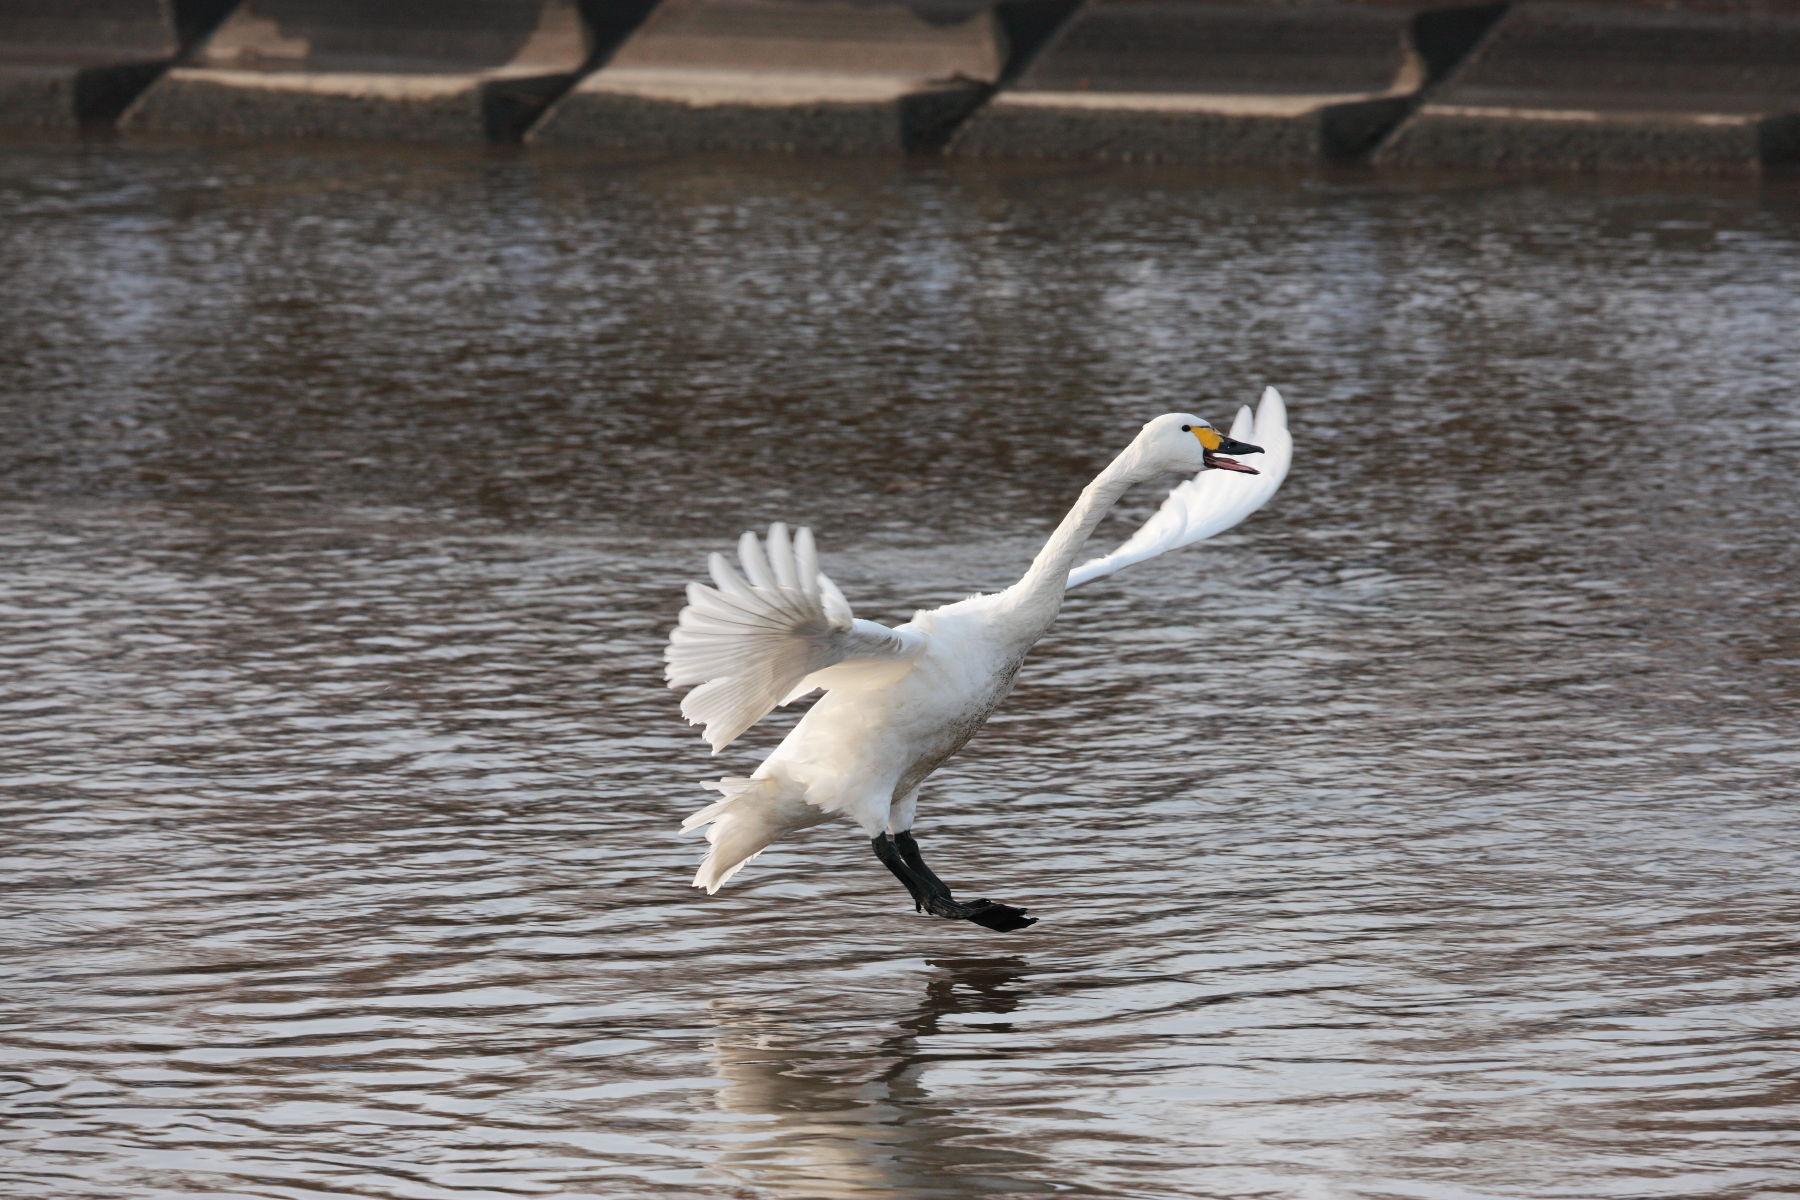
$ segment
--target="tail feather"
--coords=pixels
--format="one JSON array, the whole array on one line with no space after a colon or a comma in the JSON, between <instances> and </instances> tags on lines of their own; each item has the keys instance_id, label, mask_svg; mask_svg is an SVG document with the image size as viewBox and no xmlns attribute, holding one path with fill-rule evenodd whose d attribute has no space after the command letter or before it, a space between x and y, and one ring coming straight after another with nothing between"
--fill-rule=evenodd
<instances>
[{"instance_id":1,"label":"tail feather","mask_svg":"<svg viewBox=\"0 0 1800 1200\"><path fill-rule=\"evenodd\" d=\"M683 823L683 831L706 826L710 849L692 884L712 894L767 847L786 834L823 822L830 815L805 801L797 789L774 777L756 778L727 778L705 785L723 793L723 798L690 815Z\"/></svg>"},{"instance_id":2,"label":"tail feather","mask_svg":"<svg viewBox=\"0 0 1800 1200\"><path fill-rule=\"evenodd\" d=\"M745 793L756 789L763 782L753 778L728 777L701 785L721 793L723 798L712 803L685 818L680 829L684 833L712 822L720 816L731 802Z\"/></svg>"}]
</instances>

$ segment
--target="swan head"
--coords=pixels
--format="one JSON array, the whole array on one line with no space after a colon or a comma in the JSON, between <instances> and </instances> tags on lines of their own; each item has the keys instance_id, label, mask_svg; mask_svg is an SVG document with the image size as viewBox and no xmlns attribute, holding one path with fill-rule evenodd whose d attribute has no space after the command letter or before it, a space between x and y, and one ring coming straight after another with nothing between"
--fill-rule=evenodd
<instances>
[{"instance_id":1,"label":"swan head","mask_svg":"<svg viewBox=\"0 0 1800 1200\"><path fill-rule=\"evenodd\" d=\"M1184 413L1169 413L1147 422L1133 444L1145 472L1152 475L1171 471L1189 474L1212 469L1258 474L1257 470L1228 456L1263 452L1261 447L1229 438L1201 417Z\"/></svg>"}]
</instances>

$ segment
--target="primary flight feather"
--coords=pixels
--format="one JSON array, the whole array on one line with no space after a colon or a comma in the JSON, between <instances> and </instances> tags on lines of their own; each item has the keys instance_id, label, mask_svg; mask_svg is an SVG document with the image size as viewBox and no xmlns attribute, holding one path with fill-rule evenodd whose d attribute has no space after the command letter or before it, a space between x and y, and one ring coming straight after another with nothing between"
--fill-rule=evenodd
<instances>
[{"instance_id":1,"label":"primary flight feather","mask_svg":"<svg viewBox=\"0 0 1800 1200\"><path fill-rule=\"evenodd\" d=\"M921 782L968 741L1005 697L1027 653L1054 622L1067 589L1231 528L1268 501L1286 476L1293 450L1282 396L1268 387L1254 413L1245 405L1227 435L1190 413L1158 416L1090 483L1019 581L1007 589L921 612L896 629L856 617L840 591L820 569L811 531L772 524L765 540L748 531L738 542L739 573L722 554L709 557L712 584L692 583L666 653L668 684L688 691L680 708L717 754L774 708L821 688L826 693L752 774L708 784L723 797L687 818L684 829L708 826L709 850L693 882L712 893L770 844L791 833L843 815L863 827L878 858L905 884L919 911L1010 932L1036 922L1021 909L989 900L960 901L925 864L912 833ZM1095 525L1131 485L1173 471L1191 474L1144 525L1112 554L1073 566ZM1228 456L1262 454L1257 468Z\"/></svg>"}]
</instances>

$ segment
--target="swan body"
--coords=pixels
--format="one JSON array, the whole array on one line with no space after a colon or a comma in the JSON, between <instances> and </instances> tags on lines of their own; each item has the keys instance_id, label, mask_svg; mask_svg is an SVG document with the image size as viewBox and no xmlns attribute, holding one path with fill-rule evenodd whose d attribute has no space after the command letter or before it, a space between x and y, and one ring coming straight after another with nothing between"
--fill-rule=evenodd
<instances>
[{"instance_id":1,"label":"swan body","mask_svg":"<svg viewBox=\"0 0 1800 1200\"><path fill-rule=\"evenodd\" d=\"M907 886L920 910L1007 930L1033 923L1021 910L985 900L961 904L924 864L911 833L921 783L969 741L1006 697L1030 650L1056 620L1066 589L1229 528L1267 501L1284 477L1292 454L1282 398L1270 387L1255 414L1243 408L1228 437L1192 414L1167 414L1148 423L1130 445L1090 484L1017 584L924 612L894 629L855 618L838 588L820 571L811 532L772 525L765 542L748 532L739 541L742 576L719 554L710 559L713 586L693 584L666 654L670 686L691 689L681 708L718 752L774 708L823 687L825 693L749 777L728 777L708 785L723 796L684 821L683 830L708 826L710 848L693 882L712 894L770 844L793 832L842 816L861 826L881 859ZM1097 523L1130 485L1173 470L1193 473L1140 531L1112 554L1074 568L1075 558ZM1264 454L1261 472L1223 455L1228 454Z\"/></svg>"}]
</instances>

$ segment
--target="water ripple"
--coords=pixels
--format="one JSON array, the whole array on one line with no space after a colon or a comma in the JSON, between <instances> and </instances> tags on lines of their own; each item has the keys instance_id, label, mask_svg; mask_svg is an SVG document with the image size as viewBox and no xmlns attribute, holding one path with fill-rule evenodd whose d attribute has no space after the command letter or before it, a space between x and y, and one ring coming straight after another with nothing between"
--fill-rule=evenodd
<instances>
[{"instance_id":1,"label":"water ripple","mask_svg":"<svg viewBox=\"0 0 1800 1200\"><path fill-rule=\"evenodd\" d=\"M848 170L796 163L556 163L486 155L36 146L0 163L0 306L0 618L0 945L0 1191L22 1197L907 1197L1763 1200L1796 1188L1796 962L1794 496L1800 207L1790 192L1459 189L1016 168ZM928 788L921 834L946 875L1044 914L1030 935L1001 940L916 917L857 836L826 826L770 853L718 897L688 889L697 850L672 832L715 773L657 678L680 582L742 526L777 517L817 524L829 566L865 615L887 619L1007 581L1103 455L1150 411L1223 411L1271 378L1289 386L1304 458L1275 507L1238 534L1078 592L992 727ZM1146 488L1102 534L1120 535L1156 501Z\"/></svg>"}]
</instances>

